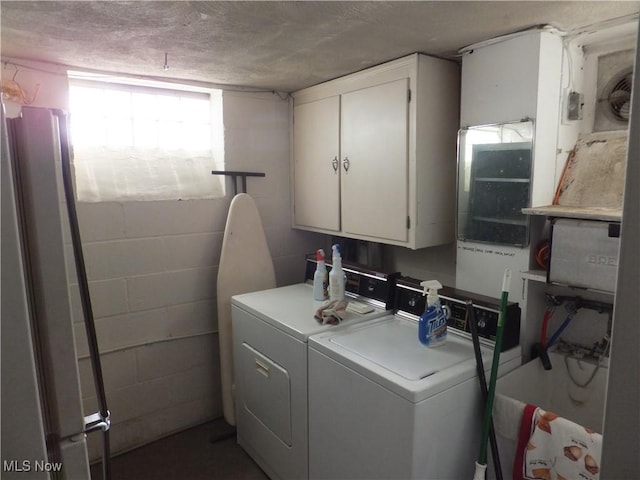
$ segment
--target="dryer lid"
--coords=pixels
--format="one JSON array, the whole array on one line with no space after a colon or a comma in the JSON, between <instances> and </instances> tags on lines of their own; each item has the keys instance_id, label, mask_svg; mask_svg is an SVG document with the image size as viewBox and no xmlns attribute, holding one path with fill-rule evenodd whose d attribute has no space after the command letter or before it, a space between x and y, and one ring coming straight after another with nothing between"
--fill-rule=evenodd
<instances>
[{"instance_id":1,"label":"dryer lid","mask_svg":"<svg viewBox=\"0 0 640 480\"><path fill-rule=\"evenodd\" d=\"M418 341L417 323L394 316L387 321L380 322L357 329L338 334L331 338L331 342L384 368L408 380L417 381L458 364L475 358L471 342L450 334L445 344L435 348L427 348Z\"/></svg>"}]
</instances>

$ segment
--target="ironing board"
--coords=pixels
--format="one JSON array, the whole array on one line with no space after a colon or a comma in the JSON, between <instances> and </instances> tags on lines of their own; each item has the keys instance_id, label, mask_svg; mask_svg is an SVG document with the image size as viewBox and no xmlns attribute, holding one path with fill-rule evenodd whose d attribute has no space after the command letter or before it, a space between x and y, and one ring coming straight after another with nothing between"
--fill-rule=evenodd
<instances>
[{"instance_id":1,"label":"ironing board","mask_svg":"<svg viewBox=\"0 0 640 480\"><path fill-rule=\"evenodd\" d=\"M217 299L221 378L223 412L225 420L231 425L235 425L233 354L233 345L231 307L231 297L235 295L268 289L276 287L275 271L258 210L252 197L244 192L233 197L229 210L223 240L217 280Z\"/></svg>"}]
</instances>

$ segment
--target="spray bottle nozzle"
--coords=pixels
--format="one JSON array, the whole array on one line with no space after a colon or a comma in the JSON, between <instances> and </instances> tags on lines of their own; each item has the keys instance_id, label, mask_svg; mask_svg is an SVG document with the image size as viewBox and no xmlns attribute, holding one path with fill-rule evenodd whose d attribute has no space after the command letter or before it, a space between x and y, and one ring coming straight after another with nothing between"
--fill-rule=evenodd
<instances>
[{"instance_id":1,"label":"spray bottle nozzle","mask_svg":"<svg viewBox=\"0 0 640 480\"><path fill-rule=\"evenodd\" d=\"M334 256L340 256L340 245L338 244L334 244L332 247L332 251Z\"/></svg>"},{"instance_id":2,"label":"spray bottle nozzle","mask_svg":"<svg viewBox=\"0 0 640 480\"><path fill-rule=\"evenodd\" d=\"M316 253L316 257L317 261L324 261L325 259L325 254L323 249L318 249Z\"/></svg>"},{"instance_id":3,"label":"spray bottle nozzle","mask_svg":"<svg viewBox=\"0 0 640 480\"><path fill-rule=\"evenodd\" d=\"M438 297L438 290L443 287L441 283L436 280L431 280L427 281L420 282L423 289L423 296L427 295L427 305L430 305L437 301Z\"/></svg>"},{"instance_id":4,"label":"spray bottle nozzle","mask_svg":"<svg viewBox=\"0 0 640 480\"><path fill-rule=\"evenodd\" d=\"M433 295L433 294L437 295L438 290L442 288L443 288L442 284L436 280L431 280L427 281L424 281L420 284L423 288L423 296L426 295Z\"/></svg>"}]
</instances>

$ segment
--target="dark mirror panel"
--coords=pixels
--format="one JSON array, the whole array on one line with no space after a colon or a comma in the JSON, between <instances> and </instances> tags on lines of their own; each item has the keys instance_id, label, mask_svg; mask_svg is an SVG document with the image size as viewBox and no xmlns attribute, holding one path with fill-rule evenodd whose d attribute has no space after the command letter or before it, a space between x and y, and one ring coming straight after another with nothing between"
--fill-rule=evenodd
<instances>
[{"instance_id":1,"label":"dark mirror panel","mask_svg":"<svg viewBox=\"0 0 640 480\"><path fill-rule=\"evenodd\" d=\"M475 127L460 131L460 153L458 175L458 211L457 226L459 239L488 243L524 246L529 243L529 219L521 210L529 206L531 193L532 135L532 122L519 122L521 123Z\"/></svg>"}]
</instances>

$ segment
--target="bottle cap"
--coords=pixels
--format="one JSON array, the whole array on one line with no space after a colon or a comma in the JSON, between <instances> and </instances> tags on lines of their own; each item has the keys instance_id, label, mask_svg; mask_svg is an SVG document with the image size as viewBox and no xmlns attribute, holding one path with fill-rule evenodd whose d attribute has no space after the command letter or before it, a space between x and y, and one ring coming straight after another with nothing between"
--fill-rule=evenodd
<instances>
[{"instance_id":1,"label":"bottle cap","mask_svg":"<svg viewBox=\"0 0 640 480\"><path fill-rule=\"evenodd\" d=\"M423 289L423 296L427 294L427 303L430 304L434 302L434 301L438 299L438 290L443 287L441 283L436 280L431 280L427 281L420 282Z\"/></svg>"},{"instance_id":2,"label":"bottle cap","mask_svg":"<svg viewBox=\"0 0 640 480\"><path fill-rule=\"evenodd\" d=\"M442 284L436 280L430 280L428 281L424 281L420 283L424 290L423 295L425 295L432 291L436 293L436 295L439 289L443 288Z\"/></svg>"}]
</instances>

